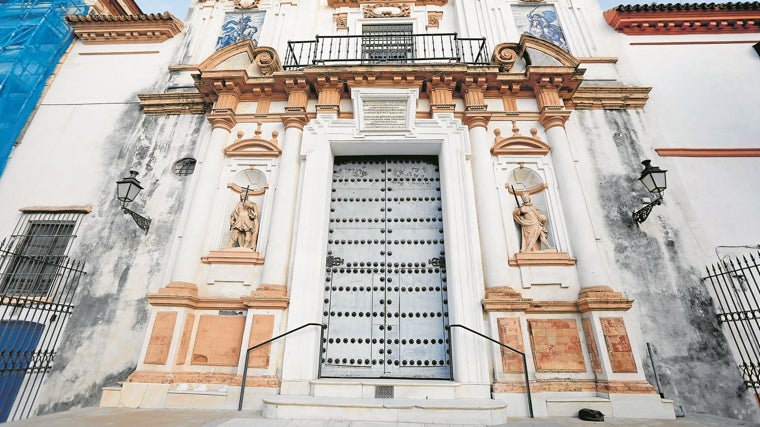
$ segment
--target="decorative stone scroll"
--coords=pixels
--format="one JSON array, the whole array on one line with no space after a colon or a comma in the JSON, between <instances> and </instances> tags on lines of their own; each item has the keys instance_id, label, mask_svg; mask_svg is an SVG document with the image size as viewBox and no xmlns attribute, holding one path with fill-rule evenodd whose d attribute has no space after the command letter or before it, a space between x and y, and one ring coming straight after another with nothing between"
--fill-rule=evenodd
<instances>
[{"instance_id":1,"label":"decorative stone scroll","mask_svg":"<svg viewBox=\"0 0 760 427\"><path fill-rule=\"evenodd\" d=\"M413 122L415 115L416 99L418 95L417 89L398 90L388 89L355 89L353 93L355 106L354 110L357 114L358 133L371 133L375 132L390 133L411 133L413 129Z\"/></svg>"},{"instance_id":2,"label":"decorative stone scroll","mask_svg":"<svg viewBox=\"0 0 760 427\"><path fill-rule=\"evenodd\" d=\"M407 17L411 16L411 4L393 3L378 3L376 4L369 4L363 5L363 13L365 18L390 18Z\"/></svg>"}]
</instances>

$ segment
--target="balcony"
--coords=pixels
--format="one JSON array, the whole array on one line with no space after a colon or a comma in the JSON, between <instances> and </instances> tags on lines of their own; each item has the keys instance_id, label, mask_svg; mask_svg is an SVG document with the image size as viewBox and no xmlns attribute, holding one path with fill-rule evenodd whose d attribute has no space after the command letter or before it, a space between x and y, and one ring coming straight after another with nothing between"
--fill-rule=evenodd
<instances>
[{"instance_id":1,"label":"balcony","mask_svg":"<svg viewBox=\"0 0 760 427\"><path fill-rule=\"evenodd\" d=\"M379 35L317 36L315 40L289 42L283 67L286 70L301 70L306 67L315 66L409 64L430 64L457 63L469 65L489 65L489 56L486 50L485 38L459 38L456 33L429 34L391 33Z\"/></svg>"}]
</instances>

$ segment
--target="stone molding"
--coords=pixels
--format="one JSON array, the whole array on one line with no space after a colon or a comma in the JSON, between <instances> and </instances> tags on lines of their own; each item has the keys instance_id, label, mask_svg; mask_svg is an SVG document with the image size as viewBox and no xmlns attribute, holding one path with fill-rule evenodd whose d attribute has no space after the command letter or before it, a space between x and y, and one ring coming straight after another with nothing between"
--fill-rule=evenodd
<instances>
[{"instance_id":1,"label":"stone molding","mask_svg":"<svg viewBox=\"0 0 760 427\"><path fill-rule=\"evenodd\" d=\"M655 150L659 156L666 157L760 157L760 148L655 148Z\"/></svg>"},{"instance_id":2,"label":"stone molding","mask_svg":"<svg viewBox=\"0 0 760 427\"><path fill-rule=\"evenodd\" d=\"M598 286L586 288L581 290L577 301L537 301L527 298L523 298L521 293L510 287L504 286L488 288L482 303L483 309L487 312L523 312L532 314L545 313L585 313L591 311L626 311L632 307L633 300L624 298L621 293L617 292L606 286Z\"/></svg>"},{"instance_id":3,"label":"stone molding","mask_svg":"<svg viewBox=\"0 0 760 427\"><path fill-rule=\"evenodd\" d=\"M675 35L698 34L718 34L756 33L760 32L760 4L756 2L730 3L719 4L711 3L640 5L619 6L604 12L604 17L607 23L617 31L629 35Z\"/></svg>"},{"instance_id":4,"label":"stone molding","mask_svg":"<svg viewBox=\"0 0 760 427\"><path fill-rule=\"evenodd\" d=\"M597 109L609 110L632 109L643 108L649 98L652 87L606 86L587 86L581 85L575 92L571 98L565 102L565 107L580 110L588 110Z\"/></svg>"},{"instance_id":5,"label":"stone molding","mask_svg":"<svg viewBox=\"0 0 760 427\"><path fill-rule=\"evenodd\" d=\"M197 66L188 68L198 70L193 76L199 96L180 99L183 95L140 95L146 110L152 113L189 113L200 110L203 103L213 106L207 114L212 125L230 130L237 122L284 121L287 114L303 113L310 119L317 114L337 114L339 118L352 118L351 112L340 112L340 102L350 97L353 89L387 87L416 89L430 99L430 113L417 112L420 118L426 118L438 113L452 113L468 122L470 127L487 126L489 120L533 120L536 115L545 127L563 126L573 108L594 109L641 108L646 101L650 89L624 86L603 86L581 87L584 72L578 59L548 42L524 34L519 43L501 44L497 48L492 65L472 67L464 64L421 64L313 66L300 70L283 70L274 50L267 47L255 47L251 41L243 41L220 49ZM529 65L525 71L510 72L506 63L525 54L529 50L538 50L554 58L556 65L542 66ZM238 102L287 102L284 114L266 112L238 114L235 108ZM539 112L516 112L516 99L538 99ZM506 111L486 111L487 99L503 99ZM455 111L454 96L465 101L464 111ZM261 75L250 75L249 70L257 66ZM306 111L316 97L315 111Z\"/></svg>"},{"instance_id":6,"label":"stone molding","mask_svg":"<svg viewBox=\"0 0 760 427\"><path fill-rule=\"evenodd\" d=\"M558 266L563 266L568 267L576 264L576 259L569 256L568 252L519 252L514 254L514 258L508 260L509 265L513 267Z\"/></svg>"},{"instance_id":7,"label":"stone molding","mask_svg":"<svg viewBox=\"0 0 760 427\"><path fill-rule=\"evenodd\" d=\"M76 37L86 44L123 44L160 43L175 36L183 30L183 23L167 11L162 14L123 15L114 16L110 15L67 15L66 20L71 26Z\"/></svg>"},{"instance_id":8,"label":"stone molding","mask_svg":"<svg viewBox=\"0 0 760 427\"><path fill-rule=\"evenodd\" d=\"M242 297L243 302L247 308L254 309L278 309L285 310L289 305L289 298L286 287L282 285L262 284L248 296Z\"/></svg>"},{"instance_id":9,"label":"stone molding","mask_svg":"<svg viewBox=\"0 0 760 427\"><path fill-rule=\"evenodd\" d=\"M152 115L167 115L190 114L203 114L207 112L210 106L203 97L202 95L196 92L168 92L157 94L139 94L137 95L140 100L140 104L145 114Z\"/></svg>"},{"instance_id":10,"label":"stone molding","mask_svg":"<svg viewBox=\"0 0 760 427\"><path fill-rule=\"evenodd\" d=\"M516 120L512 120L513 127L512 130L512 136L506 137L501 137L501 129L494 129L495 138L494 143L491 149L491 154L495 156L504 155L530 155L545 156L551 149L549 145L538 137L536 128L530 128L531 137L522 135L516 123Z\"/></svg>"},{"instance_id":11,"label":"stone molding","mask_svg":"<svg viewBox=\"0 0 760 427\"><path fill-rule=\"evenodd\" d=\"M261 122L259 122L257 128L254 133L254 137L243 139L244 131L238 131L236 140L224 149L225 155L228 157L261 158L275 158L281 156L281 151L279 147L277 138L280 134L276 130L272 132L272 138L268 140L262 137Z\"/></svg>"},{"instance_id":12,"label":"stone molding","mask_svg":"<svg viewBox=\"0 0 760 427\"><path fill-rule=\"evenodd\" d=\"M626 299L620 292L616 292L607 286L594 286L581 289L578 298L578 308L581 313L592 311L627 311L632 307L634 300Z\"/></svg>"},{"instance_id":13,"label":"stone molding","mask_svg":"<svg viewBox=\"0 0 760 427\"><path fill-rule=\"evenodd\" d=\"M211 251L206 255L201 258L201 262L207 264L222 264L245 265L264 265L264 260L259 253L246 248L232 248L227 250Z\"/></svg>"},{"instance_id":14,"label":"stone molding","mask_svg":"<svg viewBox=\"0 0 760 427\"><path fill-rule=\"evenodd\" d=\"M23 207L19 209L20 212L27 213L77 213L88 214L92 212L92 205L85 205L79 206L74 205L70 206L33 206Z\"/></svg>"},{"instance_id":15,"label":"stone molding","mask_svg":"<svg viewBox=\"0 0 760 427\"><path fill-rule=\"evenodd\" d=\"M146 294L149 304L155 307L181 307L199 310L236 310L259 309L276 309L285 310L289 304L289 297L284 286L276 285L262 285L248 296L236 298L199 297L195 295L190 295L167 288L159 289L158 293L152 293Z\"/></svg>"},{"instance_id":16,"label":"stone molding","mask_svg":"<svg viewBox=\"0 0 760 427\"><path fill-rule=\"evenodd\" d=\"M328 6L332 8L348 7L349 8L359 8L361 5L373 3L377 3L377 0L327 0ZM401 3L413 3L417 6L443 6L447 4L449 0L387 0L382 3L396 4Z\"/></svg>"},{"instance_id":17,"label":"stone molding","mask_svg":"<svg viewBox=\"0 0 760 427\"><path fill-rule=\"evenodd\" d=\"M538 380L530 381L531 393L578 392L595 392L609 394L656 394L655 387L644 381L611 381L587 379L552 379L548 380ZM492 389L494 393L525 393L525 383L522 381L499 381L493 383Z\"/></svg>"},{"instance_id":18,"label":"stone molding","mask_svg":"<svg viewBox=\"0 0 760 427\"><path fill-rule=\"evenodd\" d=\"M202 384L221 384L234 386L238 386L242 385L242 376L231 373L195 372L171 372L135 371L128 377L127 382L142 383L174 384L179 383ZM279 387L279 379L274 376L248 376L246 379L246 388L251 387L259 387L274 388Z\"/></svg>"}]
</instances>

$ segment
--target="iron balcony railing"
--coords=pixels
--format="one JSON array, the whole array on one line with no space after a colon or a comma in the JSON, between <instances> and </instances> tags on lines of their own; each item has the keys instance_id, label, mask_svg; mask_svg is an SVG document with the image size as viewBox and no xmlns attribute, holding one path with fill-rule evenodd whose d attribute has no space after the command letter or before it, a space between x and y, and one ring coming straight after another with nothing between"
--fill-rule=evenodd
<instances>
[{"instance_id":1,"label":"iron balcony railing","mask_svg":"<svg viewBox=\"0 0 760 427\"><path fill-rule=\"evenodd\" d=\"M489 65L485 38L459 38L456 33L428 34L413 34L400 32L379 35L317 36L315 40L289 42L283 68L287 70L298 70L311 66L346 65L418 64L459 63L470 65Z\"/></svg>"}]
</instances>

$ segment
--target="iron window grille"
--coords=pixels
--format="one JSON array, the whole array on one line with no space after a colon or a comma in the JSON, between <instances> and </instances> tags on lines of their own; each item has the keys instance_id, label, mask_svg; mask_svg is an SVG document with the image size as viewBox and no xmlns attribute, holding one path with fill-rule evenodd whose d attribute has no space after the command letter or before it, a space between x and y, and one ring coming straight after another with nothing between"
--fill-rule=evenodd
<instances>
[{"instance_id":1,"label":"iron window grille","mask_svg":"<svg viewBox=\"0 0 760 427\"><path fill-rule=\"evenodd\" d=\"M369 64L378 64L388 62L397 63L406 63L406 60L414 57L414 45L413 28L412 24L372 24L362 26L362 58Z\"/></svg>"},{"instance_id":2,"label":"iron window grille","mask_svg":"<svg viewBox=\"0 0 760 427\"><path fill-rule=\"evenodd\" d=\"M82 213L51 213L46 212L26 214L22 217L13 234L6 244L12 256L5 258L4 265L0 265L0 294L7 295L42 297L48 296L52 286L60 272L60 267L67 258L67 254L81 218Z\"/></svg>"},{"instance_id":3,"label":"iron window grille","mask_svg":"<svg viewBox=\"0 0 760 427\"><path fill-rule=\"evenodd\" d=\"M196 165L196 159L188 157L189 158L184 158L177 161L173 166L173 171L176 175L181 176L188 176L194 173Z\"/></svg>"}]
</instances>

